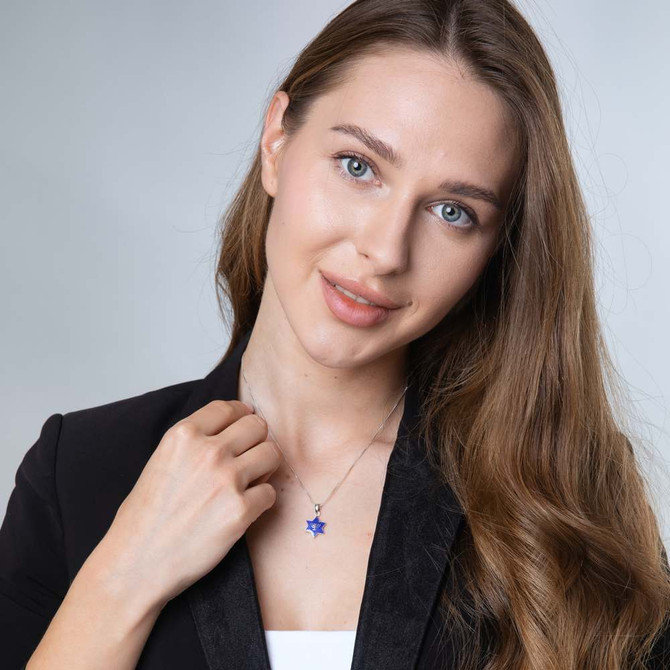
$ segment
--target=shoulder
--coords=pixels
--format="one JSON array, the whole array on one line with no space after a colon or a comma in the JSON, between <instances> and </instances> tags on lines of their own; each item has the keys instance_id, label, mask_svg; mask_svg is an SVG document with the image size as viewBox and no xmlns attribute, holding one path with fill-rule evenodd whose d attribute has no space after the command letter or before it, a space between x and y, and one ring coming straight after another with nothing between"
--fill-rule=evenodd
<instances>
[{"instance_id":1,"label":"shoulder","mask_svg":"<svg viewBox=\"0 0 670 670\"><path fill-rule=\"evenodd\" d=\"M112 455L120 456L123 452L119 450L119 440L123 440L125 445L138 447L153 439L157 433L166 429L180 418L179 414L193 391L202 380L192 380L152 390L130 397L120 399L97 406L71 411L64 414L61 427L59 452L72 451L98 457L103 456L106 449L113 448Z\"/></svg>"},{"instance_id":2,"label":"shoulder","mask_svg":"<svg viewBox=\"0 0 670 670\"><path fill-rule=\"evenodd\" d=\"M57 474L65 475L67 466L89 467L93 470L116 463L120 465L131 462L136 458L147 458L170 426L181 418L180 413L192 392L202 380L193 380L149 391L141 394L92 407L68 412L63 415L59 439L57 463L61 467Z\"/></svg>"},{"instance_id":3,"label":"shoulder","mask_svg":"<svg viewBox=\"0 0 670 670\"><path fill-rule=\"evenodd\" d=\"M168 429L183 417L183 412L192 393L197 389L203 380L190 380L100 405L49 417L48 422L54 421L54 428L49 434L57 441L53 446L53 481L66 544L71 552L70 558L75 572L105 533L113 520L119 506L130 492L151 455ZM62 417L56 431L54 417Z\"/></svg>"}]
</instances>

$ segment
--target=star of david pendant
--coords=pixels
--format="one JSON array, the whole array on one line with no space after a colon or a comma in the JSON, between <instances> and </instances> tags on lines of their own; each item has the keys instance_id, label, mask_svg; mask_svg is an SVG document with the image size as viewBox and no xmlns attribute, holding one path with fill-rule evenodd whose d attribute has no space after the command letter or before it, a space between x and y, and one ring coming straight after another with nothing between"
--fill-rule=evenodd
<instances>
[{"instance_id":1,"label":"star of david pendant","mask_svg":"<svg viewBox=\"0 0 670 670\"><path fill-rule=\"evenodd\" d=\"M315 509L315 517L311 520L306 520L307 526L305 529L306 532L310 532L314 538L321 534L325 534L323 528L327 523L319 521L320 509L320 504L317 503L314 505Z\"/></svg>"}]
</instances>

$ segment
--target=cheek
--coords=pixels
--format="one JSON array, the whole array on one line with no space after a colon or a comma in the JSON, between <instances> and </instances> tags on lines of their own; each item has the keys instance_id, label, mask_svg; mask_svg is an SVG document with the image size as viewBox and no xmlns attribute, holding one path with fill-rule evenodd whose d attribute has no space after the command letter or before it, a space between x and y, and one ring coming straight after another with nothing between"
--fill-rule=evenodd
<instances>
[{"instance_id":1,"label":"cheek","mask_svg":"<svg viewBox=\"0 0 670 670\"><path fill-rule=\"evenodd\" d=\"M456 244L443 246L433 245L424 249L423 260L420 265L422 270L416 282L417 290L416 294L424 310L435 314L438 321L449 311L477 280L484 268L487 260L488 246L482 243L477 244L470 239L460 247Z\"/></svg>"},{"instance_id":2,"label":"cheek","mask_svg":"<svg viewBox=\"0 0 670 670\"><path fill-rule=\"evenodd\" d=\"M266 234L265 248L268 267L277 285L294 285L304 281L315 268L319 266L323 258L341 239L340 231L333 223L333 208L329 206L320 193L301 182L285 179L275 199Z\"/></svg>"},{"instance_id":3,"label":"cheek","mask_svg":"<svg viewBox=\"0 0 670 670\"><path fill-rule=\"evenodd\" d=\"M335 240L341 235L342 227L351 217L353 205L343 194L340 184L336 181L338 177L327 169L327 161L317 161L308 169L309 161L304 161L299 165L294 166L286 162L281 175L281 186L275 199L273 215L276 213L282 233L286 236L285 243L297 244L303 249L317 248Z\"/></svg>"}]
</instances>

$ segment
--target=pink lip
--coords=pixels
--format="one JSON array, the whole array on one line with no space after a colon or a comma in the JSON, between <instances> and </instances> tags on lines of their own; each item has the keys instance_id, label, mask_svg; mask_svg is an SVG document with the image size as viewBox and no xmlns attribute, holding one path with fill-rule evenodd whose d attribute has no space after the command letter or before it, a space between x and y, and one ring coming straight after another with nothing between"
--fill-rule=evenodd
<instances>
[{"instance_id":1,"label":"pink lip","mask_svg":"<svg viewBox=\"0 0 670 670\"><path fill-rule=\"evenodd\" d=\"M382 322L387 319L392 310L384 307L367 305L354 301L339 291L321 274L322 291L326 303L333 314L342 321L351 325L362 327L369 327Z\"/></svg>"},{"instance_id":2,"label":"pink lip","mask_svg":"<svg viewBox=\"0 0 670 670\"><path fill-rule=\"evenodd\" d=\"M321 274L332 284L336 284L353 293L378 306L388 309L396 309L401 306L389 299L384 295L376 291L370 287L368 287L357 281L332 272L327 272L321 271Z\"/></svg>"}]
</instances>

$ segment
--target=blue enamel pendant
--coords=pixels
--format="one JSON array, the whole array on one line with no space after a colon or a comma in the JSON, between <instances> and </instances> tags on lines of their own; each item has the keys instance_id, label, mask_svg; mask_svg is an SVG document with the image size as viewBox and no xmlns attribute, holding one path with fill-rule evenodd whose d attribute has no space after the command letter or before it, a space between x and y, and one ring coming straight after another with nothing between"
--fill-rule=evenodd
<instances>
[{"instance_id":1,"label":"blue enamel pendant","mask_svg":"<svg viewBox=\"0 0 670 670\"><path fill-rule=\"evenodd\" d=\"M325 534L323 528L327 523L319 521L320 510L320 506L317 502L315 505L315 517L311 520L306 520L307 526L305 529L306 532L310 532L314 538L320 534Z\"/></svg>"}]
</instances>

